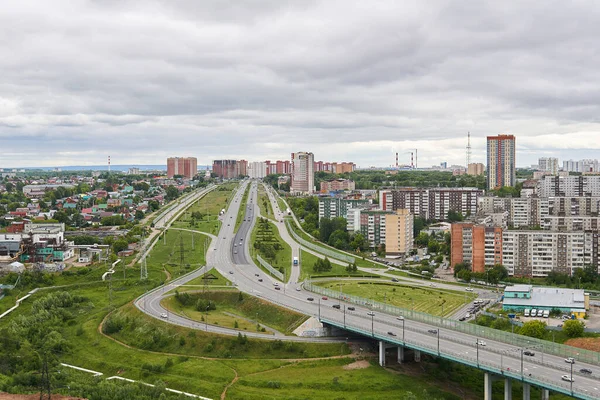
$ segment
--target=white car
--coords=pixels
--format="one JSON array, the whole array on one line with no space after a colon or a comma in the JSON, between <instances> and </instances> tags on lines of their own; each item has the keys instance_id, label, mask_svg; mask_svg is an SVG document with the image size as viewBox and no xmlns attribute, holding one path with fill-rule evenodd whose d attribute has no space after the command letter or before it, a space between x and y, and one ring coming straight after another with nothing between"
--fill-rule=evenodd
<instances>
[{"instance_id":1,"label":"white car","mask_svg":"<svg viewBox=\"0 0 600 400\"><path fill-rule=\"evenodd\" d=\"M373 316L375 315L374 312L370 311L366 313L368 314L366 315Z\"/></svg>"},{"instance_id":2,"label":"white car","mask_svg":"<svg viewBox=\"0 0 600 400\"><path fill-rule=\"evenodd\" d=\"M473 288L469 287L468 287L464 290L471 292L473 291Z\"/></svg>"},{"instance_id":3,"label":"white car","mask_svg":"<svg viewBox=\"0 0 600 400\"><path fill-rule=\"evenodd\" d=\"M168 318L168 315L165 313L161 313L160 317L162 318L166 318L164 319Z\"/></svg>"},{"instance_id":4,"label":"white car","mask_svg":"<svg viewBox=\"0 0 600 400\"><path fill-rule=\"evenodd\" d=\"M573 357L569 357L565 359L565 362L568 363L573 364L575 363L575 359Z\"/></svg>"},{"instance_id":5,"label":"white car","mask_svg":"<svg viewBox=\"0 0 600 400\"><path fill-rule=\"evenodd\" d=\"M562 375L561 379L564 381L570 382L574 382L574 379L572 378L568 375Z\"/></svg>"},{"instance_id":6,"label":"white car","mask_svg":"<svg viewBox=\"0 0 600 400\"><path fill-rule=\"evenodd\" d=\"M486 346L486 342L481 340L480 340L476 343L480 346Z\"/></svg>"},{"instance_id":7,"label":"white car","mask_svg":"<svg viewBox=\"0 0 600 400\"><path fill-rule=\"evenodd\" d=\"M301 291L301 289L302 288L298 287L297 286L296 291Z\"/></svg>"},{"instance_id":8,"label":"white car","mask_svg":"<svg viewBox=\"0 0 600 400\"><path fill-rule=\"evenodd\" d=\"M395 319L403 321L404 319L404 317L402 316L400 316Z\"/></svg>"}]
</instances>

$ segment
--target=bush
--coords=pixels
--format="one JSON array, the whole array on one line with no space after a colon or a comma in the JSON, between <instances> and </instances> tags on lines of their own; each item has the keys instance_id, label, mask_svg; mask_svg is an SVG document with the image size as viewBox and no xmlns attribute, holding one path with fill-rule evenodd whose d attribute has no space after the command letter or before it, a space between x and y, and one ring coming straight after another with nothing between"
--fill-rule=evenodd
<instances>
[{"instance_id":1,"label":"bush","mask_svg":"<svg viewBox=\"0 0 600 400\"><path fill-rule=\"evenodd\" d=\"M562 330L567 336L571 338L575 338L583 336L585 327L585 323L581 321L575 320L568 320L564 322Z\"/></svg>"}]
</instances>

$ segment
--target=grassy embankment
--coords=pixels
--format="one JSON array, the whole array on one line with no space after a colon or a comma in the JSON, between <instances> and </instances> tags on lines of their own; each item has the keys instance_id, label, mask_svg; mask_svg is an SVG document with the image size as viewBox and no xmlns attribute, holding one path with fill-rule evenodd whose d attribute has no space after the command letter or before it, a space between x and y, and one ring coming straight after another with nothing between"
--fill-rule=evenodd
<instances>
[{"instance_id":1,"label":"grassy embankment","mask_svg":"<svg viewBox=\"0 0 600 400\"><path fill-rule=\"evenodd\" d=\"M263 330L258 324L264 325L282 333L289 334L308 318L304 315L272 304L256 297L241 293L237 290L221 291L210 290L190 293L189 297L180 293L178 297L173 296L163 300L162 304L171 311L196 321L240 330L243 334L244 331L263 332L268 335L273 332ZM216 306L216 310L198 310L196 303L201 299L205 302L212 301Z\"/></svg>"},{"instance_id":2,"label":"grassy embankment","mask_svg":"<svg viewBox=\"0 0 600 400\"><path fill-rule=\"evenodd\" d=\"M244 218L246 210L247 202L249 194L250 189L252 185L251 183L247 185L247 186L243 196L240 202L240 206L236 219L236 223L234 229L234 233L238 233L237 232Z\"/></svg>"},{"instance_id":3,"label":"grassy embankment","mask_svg":"<svg viewBox=\"0 0 600 400\"><path fill-rule=\"evenodd\" d=\"M474 294L458 292L444 289L406 286L401 284L389 282L357 281L328 281L324 282L316 282L317 285L337 291L341 289L344 294L354 295L374 300L374 301L393 305L399 307L427 313L434 315L442 315L442 305L443 307L443 316L449 316L476 297Z\"/></svg>"},{"instance_id":4,"label":"grassy embankment","mask_svg":"<svg viewBox=\"0 0 600 400\"><path fill-rule=\"evenodd\" d=\"M257 204L259 205L261 214L262 216L272 220L274 220L275 216L267 193L263 185L258 185L258 193Z\"/></svg>"},{"instance_id":5,"label":"grassy embankment","mask_svg":"<svg viewBox=\"0 0 600 400\"><path fill-rule=\"evenodd\" d=\"M335 276L344 277L363 277L380 278L380 276L378 275L360 271L352 272L348 272L344 266L331 262L334 259L329 257L332 267L331 271L322 271L316 272L313 270L313 266L319 258L323 258L326 256L320 257L301 249L301 268L300 279L303 280L312 277L331 277Z\"/></svg>"},{"instance_id":6,"label":"grassy embankment","mask_svg":"<svg viewBox=\"0 0 600 400\"><path fill-rule=\"evenodd\" d=\"M250 253L256 265L267 272L257 261L257 255L259 255L272 266L280 271L287 277L291 275L292 261L292 250L288 243L282 239L275 224L265 219L258 219L253 228L250 239Z\"/></svg>"}]
</instances>

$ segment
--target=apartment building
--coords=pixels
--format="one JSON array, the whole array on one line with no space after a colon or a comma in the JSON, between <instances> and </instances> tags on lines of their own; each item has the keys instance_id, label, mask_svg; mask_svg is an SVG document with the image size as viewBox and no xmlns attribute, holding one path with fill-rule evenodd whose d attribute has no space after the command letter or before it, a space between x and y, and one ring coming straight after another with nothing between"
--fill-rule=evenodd
<instances>
[{"instance_id":1,"label":"apartment building","mask_svg":"<svg viewBox=\"0 0 600 400\"><path fill-rule=\"evenodd\" d=\"M558 175L559 163L558 158L550 157L543 157L538 159L538 170L546 172L552 175Z\"/></svg>"},{"instance_id":2,"label":"apartment building","mask_svg":"<svg viewBox=\"0 0 600 400\"><path fill-rule=\"evenodd\" d=\"M304 152L291 153L291 185L290 190L292 194L312 194L314 191L314 153Z\"/></svg>"},{"instance_id":3,"label":"apartment building","mask_svg":"<svg viewBox=\"0 0 600 400\"><path fill-rule=\"evenodd\" d=\"M176 175L181 175L186 178L191 179L197 174L197 159L194 157L172 157L167 159L167 177L172 178Z\"/></svg>"},{"instance_id":4,"label":"apartment building","mask_svg":"<svg viewBox=\"0 0 600 400\"><path fill-rule=\"evenodd\" d=\"M248 175L248 162L245 160L214 160L213 163L212 171L218 178L225 179L234 179L239 177Z\"/></svg>"},{"instance_id":5,"label":"apartment building","mask_svg":"<svg viewBox=\"0 0 600 400\"><path fill-rule=\"evenodd\" d=\"M549 215L549 203L548 199L541 199L536 197L522 198L502 198L491 196L483 196L478 199L478 213L481 215L487 215L497 213L508 212L508 225L514 228L529 227L536 227L540 226L543 219Z\"/></svg>"},{"instance_id":6,"label":"apartment building","mask_svg":"<svg viewBox=\"0 0 600 400\"><path fill-rule=\"evenodd\" d=\"M348 209L366 209L370 204L369 200L355 199L347 199L331 197L326 197L324 198L319 198L319 219L324 218L332 219L333 218L340 217L348 219Z\"/></svg>"},{"instance_id":7,"label":"apartment building","mask_svg":"<svg viewBox=\"0 0 600 400\"><path fill-rule=\"evenodd\" d=\"M386 244L386 217L393 213L376 210L360 210L360 231L368 241L371 248L375 248L381 244Z\"/></svg>"},{"instance_id":8,"label":"apartment building","mask_svg":"<svg viewBox=\"0 0 600 400\"><path fill-rule=\"evenodd\" d=\"M477 211L478 198L483 195L483 191L476 188L423 188L408 187L396 189L386 189L380 191L380 209L383 211L394 211L400 209L407 209L414 215L430 220L446 220L448 211L453 210L464 215L475 214Z\"/></svg>"},{"instance_id":9,"label":"apartment building","mask_svg":"<svg viewBox=\"0 0 600 400\"><path fill-rule=\"evenodd\" d=\"M471 163L467 166L467 170L466 174L469 175L483 175L485 171L485 167L483 163Z\"/></svg>"},{"instance_id":10,"label":"apartment building","mask_svg":"<svg viewBox=\"0 0 600 400\"><path fill-rule=\"evenodd\" d=\"M335 179L331 180L320 182L320 193L326 193L338 191L350 191L355 190L355 182L351 180L347 179Z\"/></svg>"},{"instance_id":11,"label":"apartment building","mask_svg":"<svg viewBox=\"0 0 600 400\"><path fill-rule=\"evenodd\" d=\"M596 159L586 159L582 160L575 161L573 160L563 161L563 171L568 172L591 173L595 173L600 172L600 162Z\"/></svg>"},{"instance_id":12,"label":"apartment building","mask_svg":"<svg viewBox=\"0 0 600 400\"><path fill-rule=\"evenodd\" d=\"M502 229L499 227L489 227L482 225L478 225L471 223L456 223L451 225L451 266L464 262L471 264L473 272L484 272L486 266L491 266L502 263Z\"/></svg>"},{"instance_id":13,"label":"apartment building","mask_svg":"<svg viewBox=\"0 0 600 400\"><path fill-rule=\"evenodd\" d=\"M511 135L500 135L496 136L487 136L487 185L488 189L496 189L507 186L514 186L516 182L515 153L516 153L515 140L515 136Z\"/></svg>"},{"instance_id":14,"label":"apartment building","mask_svg":"<svg viewBox=\"0 0 600 400\"><path fill-rule=\"evenodd\" d=\"M270 173L269 168L271 165L266 162L249 162L248 165L247 171L249 178L256 179L261 179L266 177ZM275 165L272 166L275 167Z\"/></svg>"},{"instance_id":15,"label":"apartment building","mask_svg":"<svg viewBox=\"0 0 600 400\"><path fill-rule=\"evenodd\" d=\"M385 222L385 237L386 255L402 255L406 254L412 250L414 244L413 233L413 228L414 216L406 209L400 209L393 213L386 215Z\"/></svg>"},{"instance_id":16,"label":"apartment building","mask_svg":"<svg viewBox=\"0 0 600 400\"><path fill-rule=\"evenodd\" d=\"M560 216L550 215L542 218L541 225L542 229L556 231L575 231L596 230L600 230L600 217L594 216Z\"/></svg>"},{"instance_id":17,"label":"apartment building","mask_svg":"<svg viewBox=\"0 0 600 400\"><path fill-rule=\"evenodd\" d=\"M538 182L538 193L539 197L600 197L600 176L543 176Z\"/></svg>"}]
</instances>

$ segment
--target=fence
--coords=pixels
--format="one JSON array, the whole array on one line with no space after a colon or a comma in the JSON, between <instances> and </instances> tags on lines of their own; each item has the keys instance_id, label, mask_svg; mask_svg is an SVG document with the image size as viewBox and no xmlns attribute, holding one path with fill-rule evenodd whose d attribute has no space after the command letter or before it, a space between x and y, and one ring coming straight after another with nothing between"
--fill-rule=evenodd
<instances>
[{"instance_id":1,"label":"fence","mask_svg":"<svg viewBox=\"0 0 600 400\"><path fill-rule=\"evenodd\" d=\"M351 303L368 307L373 310L378 310L385 313L399 316L401 315L413 320L479 337L497 341L523 348L542 348L544 352L562 357L572 357L580 361L600 365L600 352L590 351L556 343L481 326L449 319L374 301L357 296L345 294L340 291L333 290L314 285L310 280L304 283L304 289L312 292Z\"/></svg>"},{"instance_id":2,"label":"fence","mask_svg":"<svg viewBox=\"0 0 600 400\"><path fill-rule=\"evenodd\" d=\"M317 252L338 260L350 263L355 263L355 258L347 255L336 252L321 246L316 245L304 239L297 234L294 230L290 224L288 219L286 219L286 224L290 233L295 240L302 245L308 248Z\"/></svg>"},{"instance_id":3,"label":"fence","mask_svg":"<svg viewBox=\"0 0 600 400\"><path fill-rule=\"evenodd\" d=\"M268 270L271 274L277 278L282 281L284 280L284 277L282 273L273 267L267 262L259 255L257 255L257 259L262 266Z\"/></svg>"}]
</instances>

